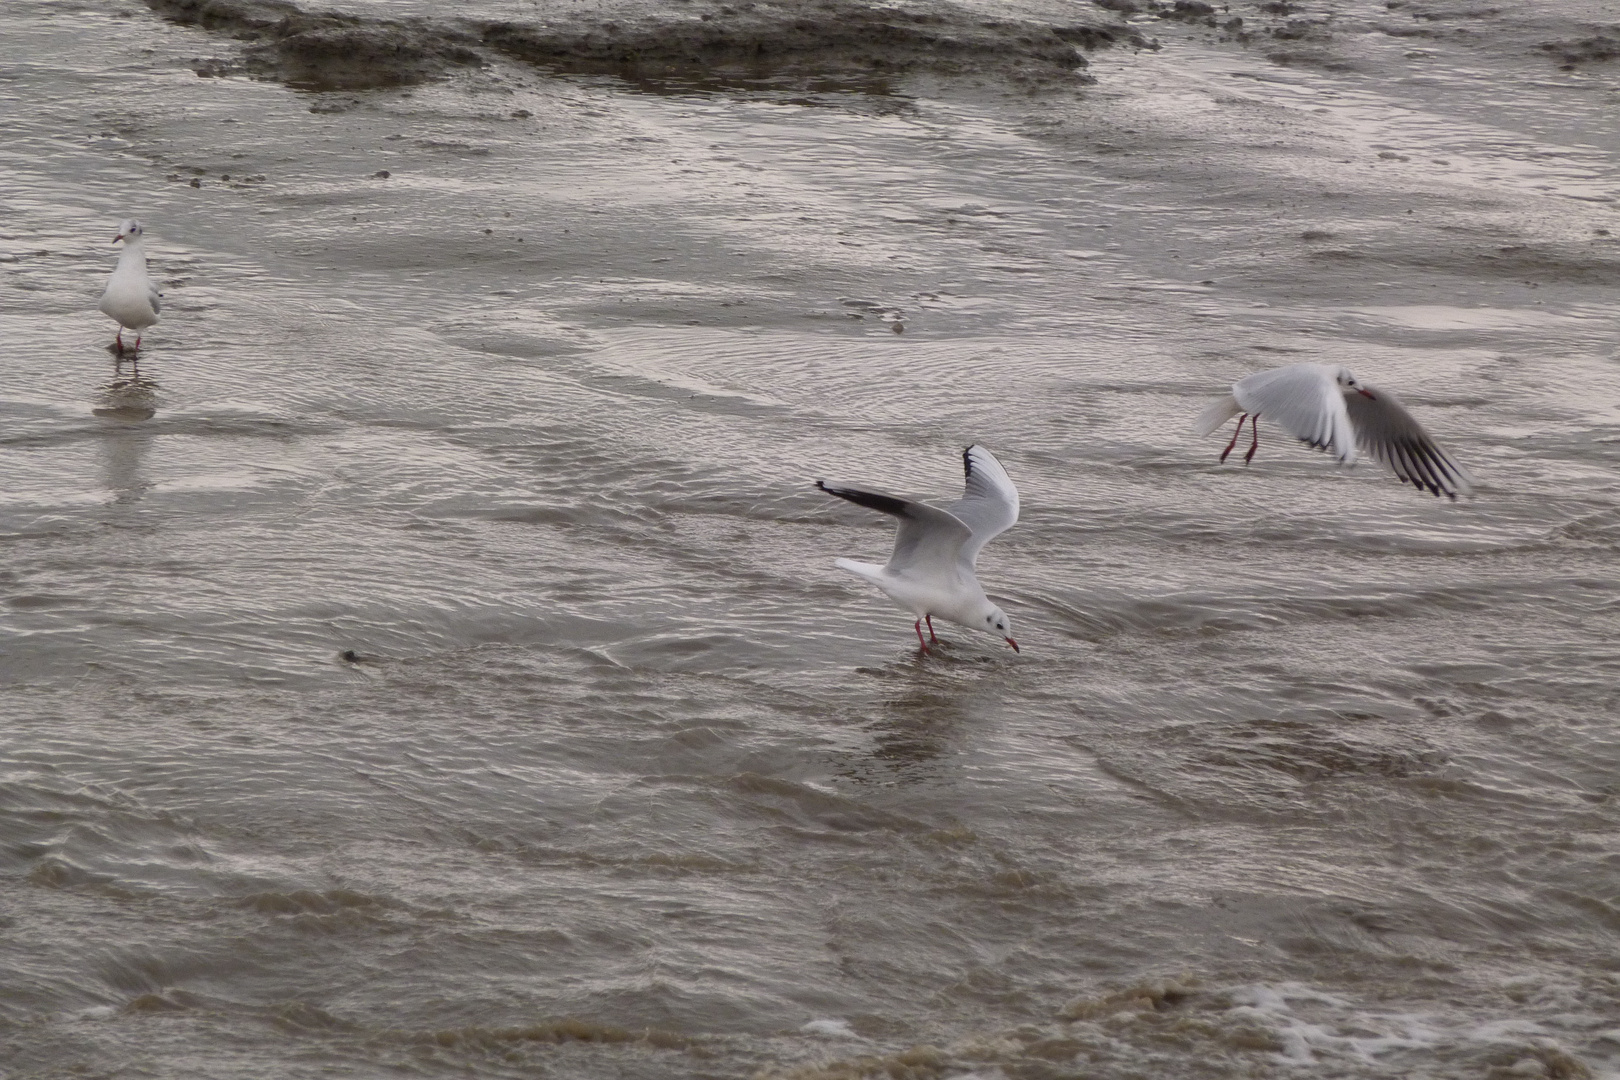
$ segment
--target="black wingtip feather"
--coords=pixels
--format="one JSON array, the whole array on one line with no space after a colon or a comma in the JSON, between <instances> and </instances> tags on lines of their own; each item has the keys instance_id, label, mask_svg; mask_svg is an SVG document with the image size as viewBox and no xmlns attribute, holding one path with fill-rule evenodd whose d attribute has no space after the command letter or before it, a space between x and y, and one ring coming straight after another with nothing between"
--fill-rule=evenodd
<instances>
[{"instance_id":1,"label":"black wingtip feather","mask_svg":"<svg viewBox=\"0 0 1620 1080\"><path fill-rule=\"evenodd\" d=\"M859 489L829 486L825 482L817 480L816 487L826 493L886 514L902 517L906 515L909 504L904 500L891 496Z\"/></svg>"}]
</instances>

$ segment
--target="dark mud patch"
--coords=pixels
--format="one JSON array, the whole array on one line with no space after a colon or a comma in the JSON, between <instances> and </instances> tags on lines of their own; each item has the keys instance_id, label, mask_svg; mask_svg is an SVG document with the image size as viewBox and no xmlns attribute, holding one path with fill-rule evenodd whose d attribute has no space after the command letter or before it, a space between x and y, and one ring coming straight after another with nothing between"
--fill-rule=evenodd
<instances>
[{"instance_id":1,"label":"dark mud patch","mask_svg":"<svg viewBox=\"0 0 1620 1080\"><path fill-rule=\"evenodd\" d=\"M1160 33L1185 37L1214 27L1222 40L1257 48L1269 61L1282 66L1377 73L1383 70L1381 58L1365 46L1373 34L1399 40L1420 39L1424 52L1408 54L1408 58L1427 58L1431 49L1445 47L1469 54L1468 63L1511 64L1530 56L1550 59L1563 71L1575 71L1620 62L1620 25L1584 17L1595 8L1588 4L1573 13L1559 5L1484 5L1468 0L1389 0L1375 7L1338 0L1205 3L1201 0L1091 0L1097 7L1129 16L1153 16Z\"/></svg>"},{"instance_id":2,"label":"dark mud patch","mask_svg":"<svg viewBox=\"0 0 1620 1080\"><path fill-rule=\"evenodd\" d=\"M1179 21L1205 24L1211 26L1215 25L1215 7L1200 0L1175 0L1171 5L1160 5L1155 8L1155 12L1159 17Z\"/></svg>"},{"instance_id":3,"label":"dark mud patch","mask_svg":"<svg viewBox=\"0 0 1620 1080\"><path fill-rule=\"evenodd\" d=\"M1420 250L1392 246L1315 248L1305 257L1319 264L1379 263L1393 267L1409 267L1480 279L1500 279L1539 285L1554 283L1569 285L1620 288L1620 261L1592 251L1588 245L1499 245L1488 248L1430 245ZM1332 234L1306 232L1302 239L1328 239Z\"/></svg>"},{"instance_id":4,"label":"dark mud patch","mask_svg":"<svg viewBox=\"0 0 1620 1080\"><path fill-rule=\"evenodd\" d=\"M1605 25L1583 17L1595 8L1573 13L1553 4L1483 5L1466 0L1388 0L1386 7L1392 19L1377 21L1376 29L1392 37L1421 37L1475 47L1506 44L1515 52L1541 53L1553 59L1562 70L1573 71L1584 65L1620 61L1620 24Z\"/></svg>"},{"instance_id":5,"label":"dark mud patch","mask_svg":"<svg viewBox=\"0 0 1620 1080\"><path fill-rule=\"evenodd\" d=\"M1333 32L1327 25L1319 21L1304 19L1292 19L1281 25L1270 28L1267 32L1273 39L1281 41L1295 41L1324 42L1332 40Z\"/></svg>"},{"instance_id":6,"label":"dark mud patch","mask_svg":"<svg viewBox=\"0 0 1620 1080\"><path fill-rule=\"evenodd\" d=\"M154 11L172 21L228 34L248 43L243 60L248 72L310 90L351 90L408 85L442 77L459 65L475 65L500 56L568 74L613 74L637 83L662 82L712 88L792 77L837 80L847 87L884 86L888 77L917 71L949 75L983 74L1019 83L1086 82L1084 51L1122 43L1149 45L1125 23L1102 13L1080 13L1060 23L984 16L946 3L901 9L858 0L798 0L730 5L684 5L678 10L622 11L615 17L559 17L540 22L458 20L381 20L303 9L285 0L145 0Z\"/></svg>"},{"instance_id":7,"label":"dark mud patch","mask_svg":"<svg viewBox=\"0 0 1620 1080\"><path fill-rule=\"evenodd\" d=\"M885 75L920 70L949 74L987 72L1019 79L1052 79L1071 75L1087 65L1081 51L1136 38L1133 30L1098 18L1061 25L1043 25L1017 20L979 17L952 7L905 10L843 0L822 0L813 3L741 4L675 20L661 15L639 20L569 28L510 23L489 24L483 28L482 43L512 58L562 71L630 74L637 78L765 78L775 76Z\"/></svg>"},{"instance_id":8,"label":"dark mud patch","mask_svg":"<svg viewBox=\"0 0 1620 1080\"><path fill-rule=\"evenodd\" d=\"M315 90L360 90L410 85L440 77L453 66L482 63L465 32L421 21L378 21L326 12L307 12L279 0L145 0L151 9L173 22L229 34L248 43L243 65L250 74L276 79L296 88Z\"/></svg>"},{"instance_id":9,"label":"dark mud patch","mask_svg":"<svg viewBox=\"0 0 1620 1080\"><path fill-rule=\"evenodd\" d=\"M1620 287L1620 261L1595 256L1585 251L1562 249L1552 246L1509 245L1478 254L1475 269L1479 274L1532 281Z\"/></svg>"},{"instance_id":10,"label":"dark mud patch","mask_svg":"<svg viewBox=\"0 0 1620 1080\"><path fill-rule=\"evenodd\" d=\"M1264 55L1270 62L1284 67L1314 67L1325 71L1344 72L1357 70L1357 65L1330 51L1318 48L1268 50Z\"/></svg>"},{"instance_id":11,"label":"dark mud patch","mask_svg":"<svg viewBox=\"0 0 1620 1080\"><path fill-rule=\"evenodd\" d=\"M1540 47L1542 51L1550 53L1564 70L1573 70L1582 64L1608 62L1620 59L1620 26L1611 33L1599 33L1579 40L1543 43Z\"/></svg>"},{"instance_id":12,"label":"dark mud patch","mask_svg":"<svg viewBox=\"0 0 1620 1080\"><path fill-rule=\"evenodd\" d=\"M1168 33L1176 23L1194 32L1209 29L1220 30L1221 40L1263 48L1269 61L1286 66L1310 66L1334 71L1355 70L1355 64L1335 49L1344 22L1341 14L1329 8L1307 12L1297 3L1269 2L1246 7L1230 3L1214 4L1192 0L1092 0L1097 6L1129 16L1143 14L1157 18Z\"/></svg>"}]
</instances>

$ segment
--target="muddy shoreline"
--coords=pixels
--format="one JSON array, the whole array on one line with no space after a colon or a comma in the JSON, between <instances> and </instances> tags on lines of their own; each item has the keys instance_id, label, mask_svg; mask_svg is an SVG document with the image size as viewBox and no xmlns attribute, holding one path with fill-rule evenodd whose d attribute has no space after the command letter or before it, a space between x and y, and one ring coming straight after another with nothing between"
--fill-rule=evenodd
<instances>
[{"instance_id":1,"label":"muddy shoreline","mask_svg":"<svg viewBox=\"0 0 1620 1080\"><path fill-rule=\"evenodd\" d=\"M151 9L169 21L227 34L246 43L240 70L308 90L357 90L410 85L444 76L459 66L480 65L500 56L564 73L617 74L636 80L755 80L785 77L882 78L920 71L944 74L975 72L1026 84L1085 81L1085 51L1122 44L1144 47L1150 43L1114 13L1081 11L1063 23L990 17L946 3L908 10L849 0L785 0L771 3L689 4L604 18L563 17L544 21L376 19L336 11L308 10L281 0L145 0ZM231 73L216 65L208 74Z\"/></svg>"},{"instance_id":2,"label":"muddy shoreline","mask_svg":"<svg viewBox=\"0 0 1620 1080\"><path fill-rule=\"evenodd\" d=\"M1014 85L1051 88L1092 83L1086 53L1112 47L1158 49L1158 34L1215 37L1256 51L1275 64L1347 71L1361 69L1367 36L1411 42L1411 47L1479 47L1486 23L1517 24L1506 37L1526 42L1522 57L1564 72L1603 70L1620 58L1620 20L1609 22L1596 7L1589 18L1500 10L1447 2L1415 3L1399 0L1370 15L1352 5L1309 5L1281 2L1212 5L1198 0L1103 0L1094 7L1001 16L946 2L893 6L853 0L745 0L737 4L679 0L660 6L556 10L535 19L386 17L306 7L283 0L144 0L165 20L228 35L246 43L239 60L205 62L199 75L250 74L301 89L348 91L406 86L445 77L457 69L507 58L565 74L613 74L635 83L742 86L780 79L840 79L853 88L889 89L887 80L913 73L983 76Z\"/></svg>"}]
</instances>

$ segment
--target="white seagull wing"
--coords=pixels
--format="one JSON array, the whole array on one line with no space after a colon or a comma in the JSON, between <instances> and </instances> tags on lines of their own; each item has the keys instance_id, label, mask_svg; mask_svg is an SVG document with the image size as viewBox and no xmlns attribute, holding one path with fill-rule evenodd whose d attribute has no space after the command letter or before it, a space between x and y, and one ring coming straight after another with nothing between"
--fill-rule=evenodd
<instances>
[{"instance_id":1,"label":"white seagull wing","mask_svg":"<svg viewBox=\"0 0 1620 1080\"><path fill-rule=\"evenodd\" d=\"M954 575L965 544L972 540L973 533L965 523L949 512L927 504L856 488L830 485L817 480L817 487L827 493L895 517L899 522L895 545L886 568L888 572L915 578Z\"/></svg>"},{"instance_id":2,"label":"white seagull wing","mask_svg":"<svg viewBox=\"0 0 1620 1080\"><path fill-rule=\"evenodd\" d=\"M962 499L946 507L945 511L967 526L971 534L961 548L960 557L970 569L975 565L977 554L988 541L1017 523L1020 510L1019 494L1003 466L989 450L978 444L972 444L963 451L965 491Z\"/></svg>"},{"instance_id":3,"label":"white seagull wing","mask_svg":"<svg viewBox=\"0 0 1620 1080\"><path fill-rule=\"evenodd\" d=\"M1233 387L1233 396L1245 412L1276 422L1291 434L1314 448L1330 450L1343 465L1353 463L1356 456L1356 442L1342 393L1336 378L1337 369L1318 364L1302 363L1256 373L1238 381Z\"/></svg>"},{"instance_id":4,"label":"white seagull wing","mask_svg":"<svg viewBox=\"0 0 1620 1080\"><path fill-rule=\"evenodd\" d=\"M1357 441L1362 449L1389 467L1399 479L1438 496L1443 494L1452 499L1472 491L1472 477L1439 447L1417 421L1393 395L1362 382L1359 388L1344 388L1342 395Z\"/></svg>"}]
</instances>

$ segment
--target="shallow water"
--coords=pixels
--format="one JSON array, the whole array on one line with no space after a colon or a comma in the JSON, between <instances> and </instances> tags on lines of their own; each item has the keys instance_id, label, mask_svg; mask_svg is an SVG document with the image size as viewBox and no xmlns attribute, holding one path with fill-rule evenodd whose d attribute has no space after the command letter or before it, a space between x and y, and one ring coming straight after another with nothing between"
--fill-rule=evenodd
<instances>
[{"instance_id":1,"label":"shallow water","mask_svg":"<svg viewBox=\"0 0 1620 1080\"><path fill-rule=\"evenodd\" d=\"M0 514L4 644L0 659L0 1066L11 1075L843 1076L1620 1075L1620 739L1616 739L1620 218L1613 63L1561 71L1541 46L1592 13L1418 19L1355 3L1298 26L1234 5L1255 37L1136 16L1160 50L1091 52L1092 86L1013 88L991 77L917 72L872 95L796 81L706 93L501 61L405 89L317 94L193 69L243 46L113 1L14 0L0 17L0 333L7 344ZM1024 652L959 629L920 659L906 617L830 562L887 551L888 526L811 488L819 476L950 498L966 441L993 447L1023 492L1024 518L980 559ZM1481 483L1461 504L1420 496L1367 464L1342 472L1266 428L1253 466L1217 465L1220 442L1187 432L1204 400L1250 369L1307 358L1341 363L1399 394ZM126 215L140 215L166 307L139 360L115 370L96 301ZM354 12L434 15L434 5L352 4Z\"/></svg>"}]
</instances>

